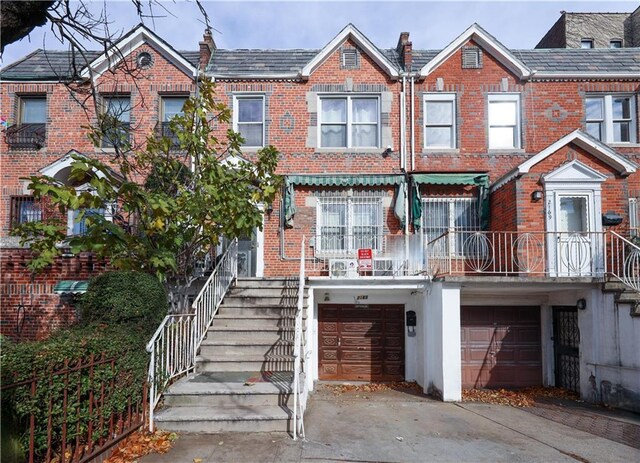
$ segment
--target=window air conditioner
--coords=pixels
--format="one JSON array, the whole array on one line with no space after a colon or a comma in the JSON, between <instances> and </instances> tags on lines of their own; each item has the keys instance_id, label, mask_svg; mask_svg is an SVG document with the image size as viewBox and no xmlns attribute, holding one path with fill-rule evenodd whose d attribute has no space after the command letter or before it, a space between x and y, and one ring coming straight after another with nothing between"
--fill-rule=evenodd
<instances>
[{"instance_id":1,"label":"window air conditioner","mask_svg":"<svg viewBox=\"0 0 640 463\"><path fill-rule=\"evenodd\" d=\"M348 259L343 258L339 259L329 259L329 276L332 278L358 278L358 264L356 259Z\"/></svg>"}]
</instances>

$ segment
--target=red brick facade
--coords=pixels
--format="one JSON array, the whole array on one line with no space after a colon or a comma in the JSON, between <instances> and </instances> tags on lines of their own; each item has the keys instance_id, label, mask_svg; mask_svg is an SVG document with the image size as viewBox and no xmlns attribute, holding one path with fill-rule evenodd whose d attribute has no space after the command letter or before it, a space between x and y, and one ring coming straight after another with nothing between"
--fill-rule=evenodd
<instances>
[{"instance_id":1,"label":"red brick facade","mask_svg":"<svg viewBox=\"0 0 640 463\"><path fill-rule=\"evenodd\" d=\"M278 168L279 174L401 174L401 133L403 125L407 134L405 147L407 174L411 174L411 153L414 152L415 172L472 172L489 174L491 184L562 137L578 129L585 130L585 95L622 93L635 99L633 119L637 141L638 134L640 78L613 79L603 78L519 79L500 59L484 49L482 69L463 69L460 48L424 79L416 78L412 102L408 76L404 87L402 79L392 78L357 41L347 38L342 46L359 49L359 60L356 69L343 66L340 48L333 51L306 79L285 78L217 78L219 97L232 107L234 95L256 94L265 96L265 143L276 146L282 154ZM89 155L109 156L90 144L81 126L94 122L93 113L85 114L62 84L1 82L0 103L4 117L16 122L18 97L30 94L47 94L47 146L37 151L11 149L0 136L2 195L0 199L0 239L8 236L10 196L27 193L21 178L35 173L73 149ZM625 176L577 146L567 145L533 167L526 175L507 182L491 194L490 230L502 231L545 231L544 201L533 201L532 192L542 189L540 177L575 158L608 177L602 185L602 211L615 211L625 218L615 230L626 235L629 226L628 207L629 195L640 190L640 174ZM153 56L153 66L140 72L134 82L120 73L105 73L99 80L101 93L132 95L131 125L136 128L136 142L152 131L160 119L160 102L163 95L189 95L195 88L193 76L187 75L150 46L141 47ZM318 149L318 94L331 94L373 94L380 97L380 149ZM264 217L264 276L296 275L302 235L311 238L316 232L316 207L310 199L333 188L295 186L296 212L291 229L282 227L282 202L280 197ZM34 278L42 287L32 303L21 336L27 338L40 337L74 316L71 310L61 308L60 298L50 293L50 287L59 279L83 279L104 268L83 258L61 258L57 268ZM444 150L424 150L424 93L455 93L457 148ZM488 94L514 93L520 95L520 148L508 150L488 149ZM2 334L16 336L12 320L16 320L20 291L30 291L30 276L24 269L24 251L2 249ZM393 210L395 191L394 186L359 188L374 191L385 197L384 232L391 235L403 234L402 227ZM420 190L423 196L477 196L476 187L424 185ZM640 143L613 146L614 150L634 162L640 161ZM418 72L408 35L402 39L401 60ZM407 107L405 122L401 121L401 102L403 90ZM410 147L411 108L413 104L414 146ZM388 143L393 148L390 155L382 156ZM312 242L308 242L307 254L313 256ZM466 45L482 46L471 40ZM222 136L227 127L218 127ZM242 155L251 160L251 151Z\"/></svg>"}]
</instances>

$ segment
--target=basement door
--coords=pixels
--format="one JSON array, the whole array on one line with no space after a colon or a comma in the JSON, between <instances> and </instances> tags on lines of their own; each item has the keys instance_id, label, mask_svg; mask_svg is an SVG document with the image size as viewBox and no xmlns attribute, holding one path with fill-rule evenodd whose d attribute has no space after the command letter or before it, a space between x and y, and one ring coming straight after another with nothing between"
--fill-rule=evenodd
<instances>
[{"instance_id":1,"label":"basement door","mask_svg":"<svg viewBox=\"0 0 640 463\"><path fill-rule=\"evenodd\" d=\"M319 311L319 380L388 381L404 380L404 305L366 305L321 304L317 307Z\"/></svg>"},{"instance_id":2,"label":"basement door","mask_svg":"<svg viewBox=\"0 0 640 463\"><path fill-rule=\"evenodd\" d=\"M578 312L575 306L553 307L553 332L555 367L555 386L562 387L571 390L579 393L580 377L579 352L580 336L578 325Z\"/></svg>"}]
</instances>

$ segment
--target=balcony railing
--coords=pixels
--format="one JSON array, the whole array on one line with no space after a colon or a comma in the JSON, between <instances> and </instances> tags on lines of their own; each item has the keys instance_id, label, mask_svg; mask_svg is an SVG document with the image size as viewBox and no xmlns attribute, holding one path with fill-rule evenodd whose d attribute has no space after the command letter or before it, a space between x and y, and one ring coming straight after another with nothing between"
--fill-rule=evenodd
<instances>
[{"instance_id":1,"label":"balcony railing","mask_svg":"<svg viewBox=\"0 0 640 463\"><path fill-rule=\"evenodd\" d=\"M25 124L18 124L8 127L6 131L6 142L11 148L18 149L39 149L45 146L46 142L46 123L27 123Z\"/></svg>"},{"instance_id":2,"label":"balcony railing","mask_svg":"<svg viewBox=\"0 0 640 463\"><path fill-rule=\"evenodd\" d=\"M603 280L609 276L640 292L640 248L636 243L613 232L569 232L449 231L432 239L423 234L407 235L362 234L348 235L317 235L311 244L315 256L307 261L307 271L312 276L328 276L336 278L391 277L426 276L430 277L453 276L475 277L480 276L493 276L535 278L586 278ZM372 249L372 268L364 269L358 259L358 249Z\"/></svg>"}]
</instances>

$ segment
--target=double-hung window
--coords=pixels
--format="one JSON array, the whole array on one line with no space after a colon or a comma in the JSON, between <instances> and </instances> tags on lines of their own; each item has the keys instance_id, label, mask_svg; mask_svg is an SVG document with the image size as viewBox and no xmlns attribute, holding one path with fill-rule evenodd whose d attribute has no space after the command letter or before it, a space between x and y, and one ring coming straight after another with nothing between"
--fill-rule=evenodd
<instances>
[{"instance_id":1,"label":"double-hung window","mask_svg":"<svg viewBox=\"0 0 640 463\"><path fill-rule=\"evenodd\" d=\"M456 115L455 94L426 94L424 100L424 119L425 123L424 136L424 145L426 149L451 148L456 148Z\"/></svg>"},{"instance_id":2,"label":"double-hung window","mask_svg":"<svg viewBox=\"0 0 640 463\"><path fill-rule=\"evenodd\" d=\"M593 96L585 98L586 124L586 128L587 132L597 139L606 143L634 143L637 141L635 111L635 98L630 95L603 95L601 96Z\"/></svg>"},{"instance_id":3,"label":"double-hung window","mask_svg":"<svg viewBox=\"0 0 640 463\"><path fill-rule=\"evenodd\" d=\"M322 96L320 100L320 147L325 148L376 148L380 147L379 101L378 97L362 96Z\"/></svg>"},{"instance_id":4,"label":"double-hung window","mask_svg":"<svg viewBox=\"0 0 640 463\"><path fill-rule=\"evenodd\" d=\"M264 104L264 97L261 95L237 96L234 99L234 130L240 134L244 140L243 147L254 148L259 148L264 146L264 121L265 117Z\"/></svg>"},{"instance_id":5,"label":"double-hung window","mask_svg":"<svg viewBox=\"0 0 640 463\"><path fill-rule=\"evenodd\" d=\"M161 127L161 135L170 138L172 142L172 148L177 148L179 144L178 138L172 131L170 127L170 122L174 117L183 115L183 107L187 99L187 96L168 96L166 97L162 97L161 104L161 118L162 122Z\"/></svg>"},{"instance_id":6,"label":"double-hung window","mask_svg":"<svg viewBox=\"0 0 640 463\"><path fill-rule=\"evenodd\" d=\"M422 229L427 243L434 242L438 253L444 256L467 256L476 252L472 249L474 242L468 238L474 233L481 230L477 198L456 198L435 197L431 198L423 198Z\"/></svg>"},{"instance_id":7,"label":"double-hung window","mask_svg":"<svg viewBox=\"0 0 640 463\"><path fill-rule=\"evenodd\" d=\"M517 149L521 147L520 118L520 96L517 94L490 94L488 98L489 146L490 149Z\"/></svg>"},{"instance_id":8,"label":"double-hung window","mask_svg":"<svg viewBox=\"0 0 640 463\"><path fill-rule=\"evenodd\" d=\"M368 248L378 251L382 251L383 214L381 198L359 197L351 197L347 198L319 198L317 209L317 223L316 254L321 255L338 255L351 256L355 255L357 249Z\"/></svg>"},{"instance_id":9,"label":"double-hung window","mask_svg":"<svg viewBox=\"0 0 640 463\"><path fill-rule=\"evenodd\" d=\"M129 144L131 101L130 96L104 96L103 98L104 122L102 145L103 148L125 147Z\"/></svg>"}]
</instances>

